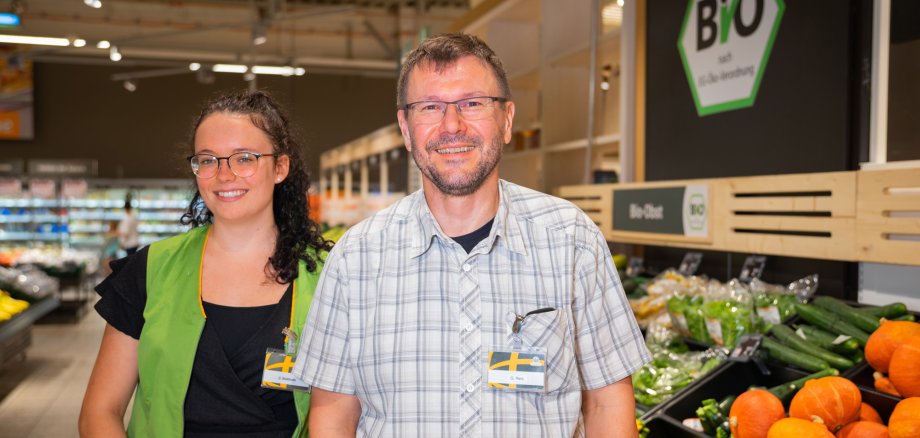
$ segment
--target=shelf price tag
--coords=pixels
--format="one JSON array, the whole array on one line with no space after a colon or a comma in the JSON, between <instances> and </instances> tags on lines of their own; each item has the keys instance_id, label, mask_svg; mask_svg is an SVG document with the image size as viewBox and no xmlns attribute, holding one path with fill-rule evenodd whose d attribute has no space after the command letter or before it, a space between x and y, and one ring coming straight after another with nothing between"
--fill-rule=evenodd
<instances>
[{"instance_id":1,"label":"shelf price tag","mask_svg":"<svg viewBox=\"0 0 920 438\"><path fill-rule=\"evenodd\" d=\"M698 252L690 252L686 253L680 265L679 264L678 272L685 276L689 276L694 275L700 266L703 254Z\"/></svg>"},{"instance_id":2,"label":"shelf price tag","mask_svg":"<svg viewBox=\"0 0 920 438\"><path fill-rule=\"evenodd\" d=\"M746 334L741 337L728 356L728 360L738 362L745 362L750 361L761 344L762 336L758 334Z\"/></svg>"},{"instance_id":3,"label":"shelf price tag","mask_svg":"<svg viewBox=\"0 0 920 438\"><path fill-rule=\"evenodd\" d=\"M82 198L86 197L88 190L88 184L86 180L82 179L66 179L61 181L61 187L62 197L67 198Z\"/></svg>"},{"instance_id":4,"label":"shelf price tag","mask_svg":"<svg viewBox=\"0 0 920 438\"><path fill-rule=\"evenodd\" d=\"M642 272L644 261L642 257L633 257L629 259L629 261L626 270L626 277L636 277Z\"/></svg>"},{"instance_id":5,"label":"shelf price tag","mask_svg":"<svg viewBox=\"0 0 920 438\"><path fill-rule=\"evenodd\" d=\"M766 263L766 256L760 255L751 255L746 258L739 276L739 280L746 283L750 283L754 278L760 278L763 273L764 267Z\"/></svg>"}]
</instances>

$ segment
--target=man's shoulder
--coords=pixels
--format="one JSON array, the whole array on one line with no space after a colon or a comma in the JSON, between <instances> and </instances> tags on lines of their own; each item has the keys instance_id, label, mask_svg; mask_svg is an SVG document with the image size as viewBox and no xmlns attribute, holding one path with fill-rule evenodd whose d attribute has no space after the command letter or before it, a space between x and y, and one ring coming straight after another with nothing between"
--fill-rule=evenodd
<instances>
[{"instance_id":1,"label":"man's shoulder","mask_svg":"<svg viewBox=\"0 0 920 438\"><path fill-rule=\"evenodd\" d=\"M542 227L556 229L567 229L588 223L594 224L587 217L584 212L570 201L505 181L501 181L503 194L507 197L509 212L518 218Z\"/></svg>"}]
</instances>

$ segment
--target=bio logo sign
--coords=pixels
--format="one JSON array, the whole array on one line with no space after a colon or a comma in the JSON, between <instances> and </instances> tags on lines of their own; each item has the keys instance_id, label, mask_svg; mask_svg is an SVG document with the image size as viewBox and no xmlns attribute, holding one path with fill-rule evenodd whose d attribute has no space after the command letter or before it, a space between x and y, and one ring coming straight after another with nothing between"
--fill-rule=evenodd
<instances>
[{"instance_id":1,"label":"bio logo sign","mask_svg":"<svg viewBox=\"0 0 920 438\"><path fill-rule=\"evenodd\" d=\"M686 236L699 237L704 237L708 235L708 204L709 192L708 185L702 184L697 184L693 185L687 185L683 195L683 200L682 205L683 211L682 218L684 233Z\"/></svg>"},{"instance_id":2,"label":"bio logo sign","mask_svg":"<svg viewBox=\"0 0 920 438\"><path fill-rule=\"evenodd\" d=\"M698 114L702 116L752 106L785 8L783 0L689 0L678 42L678 47Z\"/></svg>"}]
</instances>

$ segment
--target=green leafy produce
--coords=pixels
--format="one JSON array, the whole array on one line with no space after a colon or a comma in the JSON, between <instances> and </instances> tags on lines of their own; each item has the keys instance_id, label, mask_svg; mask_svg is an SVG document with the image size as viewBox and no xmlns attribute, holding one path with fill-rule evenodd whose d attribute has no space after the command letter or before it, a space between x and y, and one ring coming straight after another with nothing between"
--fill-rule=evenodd
<instances>
[{"instance_id":1,"label":"green leafy produce","mask_svg":"<svg viewBox=\"0 0 920 438\"><path fill-rule=\"evenodd\" d=\"M773 325L780 324L795 314L795 307L794 305L797 301L796 297L790 294L785 294L765 292L753 292L754 302L759 321L758 324L758 331L765 333Z\"/></svg>"},{"instance_id":2,"label":"green leafy produce","mask_svg":"<svg viewBox=\"0 0 920 438\"><path fill-rule=\"evenodd\" d=\"M703 313L708 333L716 344L725 346L730 349L734 347L740 337L752 331L752 315L750 306L734 301L719 300L706 302L703 306Z\"/></svg>"},{"instance_id":3,"label":"green leafy produce","mask_svg":"<svg viewBox=\"0 0 920 438\"><path fill-rule=\"evenodd\" d=\"M657 405L685 387L720 364L725 354L712 350L702 351L687 351L685 344L682 348L679 343L671 343L668 348L657 345L648 346L653 354L653 359L637 371L633 376L633 383L636 402L648 406Z\"/></svg>"}]
</instances>

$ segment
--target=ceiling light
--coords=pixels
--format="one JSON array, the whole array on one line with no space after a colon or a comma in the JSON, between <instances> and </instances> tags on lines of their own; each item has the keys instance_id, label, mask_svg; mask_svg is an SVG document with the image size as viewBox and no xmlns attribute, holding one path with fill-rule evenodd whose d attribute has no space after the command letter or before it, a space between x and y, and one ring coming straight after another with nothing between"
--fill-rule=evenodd
<instances>
[{"instance_id":1,"label":"ceiling light","mask_svg":"<svg viewBox=\"0 0 920 438\"><path fill-rule=\"evenodd\" d=\"M111 45L109 41L105 40L101 40L96 44L96 48L101 49L109 49Z\"/></svg>"},{"instance_id":2,"label":"ceiling light","mask_svg":"<svg viewBox=\"0 0 920 438\"><path fill-rule=\"evenodd\" d=\"M102 4L103 3L99 0L84 0L84 4L93 8L97 9L101 8Z\"/></svg>"},{"instance_id":3,"label":"ceiling light","mask_svg":"<svg viewBox=\"0 0 920 438\"><path fill-rule=\"evenodd\" d=\"M12 13L0 13L0 26L5 27L18 27L21 23L19 15Z\"/></svg>"},{"instance_id":4,"label":"ceiling light","mask_svg":"<svg viewBox=\"0 0 920 438\"><path fill-rule=\"evenodd\" d=\"M123 86L127 91L132 92L136 91L137 87L137 80L135 79L124 80Z\"/></svg>"},{"instance_id":5,"label":"ceiling light","mask_svg":"<svg viewBox=\"0 0 920 438\"><path fill-rule=\"evenodd\" d=\"M87 44L86 40L79 38L73 40L72 45L75 47L83 47Z\"/></svg>"},{"instance_id":6,"label":"ceiling light","mask_svg":"<svg viewBox=\"0 0 920 438\"><path fill-rule=\"evenodd\" d=\"M212 69L214 72L223 73L246 73L248 69L246 65L228 64L215 64Z\"/></svg>"},{"instance_id":7,"label":"ceiling light","mask_svg":"<svg viewBox=\"0 0 920 438\"><path fill-rule=\"evenodd\" d=\"M224 73L245 73L250 72L255 74L272 75L293 76L291 75L302 76L305 74L305 69L301 67L283 66L264 66L260 65L252 66L251 69L245 65L235 64L217 64L213 66L213 72Z\"/></svg>"},{"instance_id":8,"label":"ceiling light","mask_svg":"<svg viewBox=\"0 0 920 438\"><path fill-rule=\"evenodd\" d=\"M109 56L111 61L117 62L121 60L122 56L118 50L117 46L112 45L110 48L110 52Z\"/></svg>"},{"instance_id":9,"label":"ceiling light","mask_svg":"<svg viewBox=\"0 0 920 438\"><path fill-rule=\"evenodd\" d=\"M616 2L618 6L623 7L624 5L624 0L617 0L617 2Z\"/></svg>"},{"instance_id":10,"label":"ceiling light","mask_svg":"<svg viewBox=\"0 0 920 438\"><path fill-rule=\"evenodd\" d=\"M252 45L260 45L264 44L267 40L266 29L264 23L254 23L252 29Z\"/></svg>"},{"instance_id":11,"label":"ceiling light","mask_svg":"<svg viewBox=\"0 0 920 438\"><path fill-rule=\"evenodd\" d=\"M70 41L65 38L39 37L31 36L8 35L0 35L0 43L15 44L45 45L52 46L60 46L65 47L70 45Z\"/></svg>"},{"instance_id":12,"label":"ceiling light","mask_svg":"<svg viewBox=\"0 0 920 438\"><path fill-rule=\"evenodd\" d=\"M189 69L192 71L197 71L201 68L201 64L196 62L194 62L189 64Z\"/></svg>"}]
</instances>

